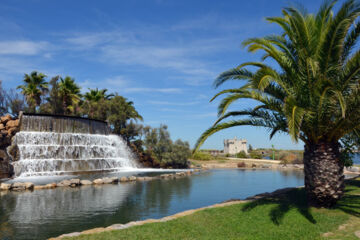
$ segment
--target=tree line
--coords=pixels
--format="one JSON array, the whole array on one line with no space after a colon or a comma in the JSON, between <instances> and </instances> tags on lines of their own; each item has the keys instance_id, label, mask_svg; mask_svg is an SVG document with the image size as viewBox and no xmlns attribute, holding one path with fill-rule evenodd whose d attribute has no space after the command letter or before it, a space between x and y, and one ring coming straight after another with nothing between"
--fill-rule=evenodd
<instances>
[{"instance_id":1,"label":"tree line","mask_svg":"<svg viewBox=\"0 0 360 240\"><path fill-rule=\"evenodd\" d=\"M81 88L72 77L68 76L64 77L58 76L52 77L48 82L46 74L34 71L29 74L24 74L23 83L15 89L11 89L7 91L3 88L0 80L0 114L3 115L8 113L15 117L22 111L29 113L33 113L74 116L90 118L100 120L107 121L113 133L121 136L137 154L141 161L145 162L148 167L187 167L187 158L191 155L189 143L178 140L174 142L171 139L166 125L162 125L158 128L153 128L139 124L144 119L136 109L133 102L122 96L117 93L109 93L107 89L90 89L86 92L82 93Z\"/></svg>"}]
</instances>

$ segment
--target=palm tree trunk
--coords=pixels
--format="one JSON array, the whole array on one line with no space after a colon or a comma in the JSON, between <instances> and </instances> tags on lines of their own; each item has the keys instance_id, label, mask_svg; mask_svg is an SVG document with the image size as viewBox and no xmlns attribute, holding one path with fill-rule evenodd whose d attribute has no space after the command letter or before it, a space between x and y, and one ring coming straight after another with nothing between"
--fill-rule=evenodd
<instances>
[{"instance_id":1,"label":"palm tree trunk","mask_svg":"<svg viewBox=\"0 0 360 240\"><path fill-rule=\"evenodd\" d=\"M316 144L309 144L305 145L304 160L305 186L309 205L317 207L333 207L343 194L344 192L344 177L343 173L344 165L340 159L339 144L338 142L321 142Z\"/></svg>"}]
</instances>

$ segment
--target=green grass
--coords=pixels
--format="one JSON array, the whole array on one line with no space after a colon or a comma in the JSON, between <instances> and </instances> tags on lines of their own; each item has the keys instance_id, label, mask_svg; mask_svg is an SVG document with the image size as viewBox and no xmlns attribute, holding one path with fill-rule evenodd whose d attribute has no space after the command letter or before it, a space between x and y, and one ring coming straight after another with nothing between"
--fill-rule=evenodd
<instances>
[{"instance_id":1,"label":"green grass","mask_svg":"<svg viewBox=\"0 0 360 240\"><path fill-rule=\"evenodd\" d=\"M311 239L357 239L354 234L355 230L360 230L360 180L351 180L347 182L346 194L334 209L322 209L308 208L306 204L304 190L300 189L293 190L278 197L259 200L253 202L237 204L229 206L203 210L188 216L183 217L167 222L147 224L126 229L106 232L96 234L80 236L72 239L92 239L96 240L107 239L203 239L248 239L255 240L272 239L276 240L281 239ZM327 238L322 236L323 233L329 233ZM346 226L339 229L340 225Z\"/></svg>"}]
</instances>

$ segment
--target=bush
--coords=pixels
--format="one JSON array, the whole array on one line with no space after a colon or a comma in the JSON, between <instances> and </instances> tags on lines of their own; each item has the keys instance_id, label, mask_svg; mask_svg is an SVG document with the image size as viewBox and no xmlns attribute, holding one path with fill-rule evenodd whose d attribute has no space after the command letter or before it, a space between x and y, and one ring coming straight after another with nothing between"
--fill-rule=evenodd
<instances>
[{"instance_id":1,"label":"bush","mask_svg":"<svg viewBox=\"0 0 360 240\"><path fill-rule=\"evenodd\" d=\"M246 166L245 162L239 162L237 165L238 168L245 168Z\"/></svg>"},{"instance_id":2,"label":"bush","mask_svg":"<svg viewBox=\"0 0 360 240\"><path fill-rule=\"evenodd\" d=\"M211 154L202 152L198 151L200 152L197 152L192 155L192 159L197 160L208 161L214 159L214 158Z\"/></svg>"},{"instance_id":3,"label":"bush","mask_svg":"<svg viewBox=\"0 0 360 240\"><path fill-rule=\"evenodd\" d=\"M250 154L250 158L257 159L261 159L262 157L263 156L259 153L255 152L251 152Z\"/></svg>"},{"instance_id":4,"label":"bush","mask_svg":"<svg viewBox=\"0 0 360 240\"><path fill-rule=\"evenodd\" d=\"M246 151L242 151L236 154L237 159L238 158L247 158L247 156L245 152Z\"/></svg>"},{"instance_id":5,"label":"bush","mask_svg":"<svg viewBox=\"0 0 360 240\"><path fill-rule=\"evenodd\" d=\"M279 155L279 159L283 162L281 163L285 165L288 164L302 164L303 162L300 156L296 154L292 153L280 153Z\"/></svg>"}]
</instances>

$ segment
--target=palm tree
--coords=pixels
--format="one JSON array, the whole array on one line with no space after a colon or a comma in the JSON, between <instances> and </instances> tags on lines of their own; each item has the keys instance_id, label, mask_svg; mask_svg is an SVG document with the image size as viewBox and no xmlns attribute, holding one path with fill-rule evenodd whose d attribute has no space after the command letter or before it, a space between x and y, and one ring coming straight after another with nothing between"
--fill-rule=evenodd
<instances>
[{"instance_id":1,"label":"palm tree","mask_svg":"<svg viewBox=\"0 0 360 240\"><path fill-rule=\"evenodd\" d=\"M64 79L60 77L60 82L58 88L62 100L64 112L66 114L70 114L75 112L75 109L77 105L80 101L81 100L80 87L76 84L74 79L68 76L67 75Z\"/></svg>"},{"instance_id":2,"label":"palm tree","mask_svg":"<svg viewBox=\"0 0 360 240\"><path fill-rule=\"evenodd\" d=\"M340 156L340 142L343 137L360 129L360 51L355 49L360 33L360 23L355 23L360 14L360 4L354 0L347 0L334 15L332 9L337 1L331 0L324 3L320 8L316 15L310 14L304 10L291 7L283 9L283 16L267 18L269 22L278 24L282 30L282 35L272 35L260 38L252 38L243 42L244 47L248 47L249 52L264 51L264 56L260 62L246 62L219 75L214 84L216 88L229 80L241 80L245 83L238 88L224 90L215 95L213 99L226 93L226 97L219 104L218 111L219 117L213 126L206 130L198 140L195 147L195 152L209 136L221 130L237 126L243 126L247 125L265 127L271 131L270 138L279 132L288 133L295 142L301 140L305 143L304 160L305 186L310 206L332 207L343 194L344 190L343 162ZM252 99L260 103L256 107L238 111L227 111L230 104L242 99ZM272 67L266 63L267 58L278 66ZM241 117L237 120L222 121L230 117Z\"/></svg>"},{"instance_id":3,"label":"palm tree","mask_svg":"<svg viewBox=\"0 0 360 240\"><path fill-rule=\"evenodd\" d=\"M86 98L84 99L90 102L97 102L101 100L109 100L115 95L113 94L107 94L105 93L109 90L105 89L100 90L98 88L94 89L89 89L89 92L85 93L84 97Z\"/></svg>"},{"instance_id":4,"label":"palm tree","mask_svg":"<svg viewBox=\"0 0 360 240\"><path fill-rule=\"evenodd\" d=\"M29 74L31 75L25 74L25 75L23 80L24 84L17 87L17 88L22 90L21 93L25 96L26 100L27 103L29 107L29 111L34 114L36 110L36 106L40 106L41 102L42 101L41 96L45 95L48 90L48 83L45 81L46 75L36 72L38 71L34 71Z\"/></svg>"}]
</instances>

